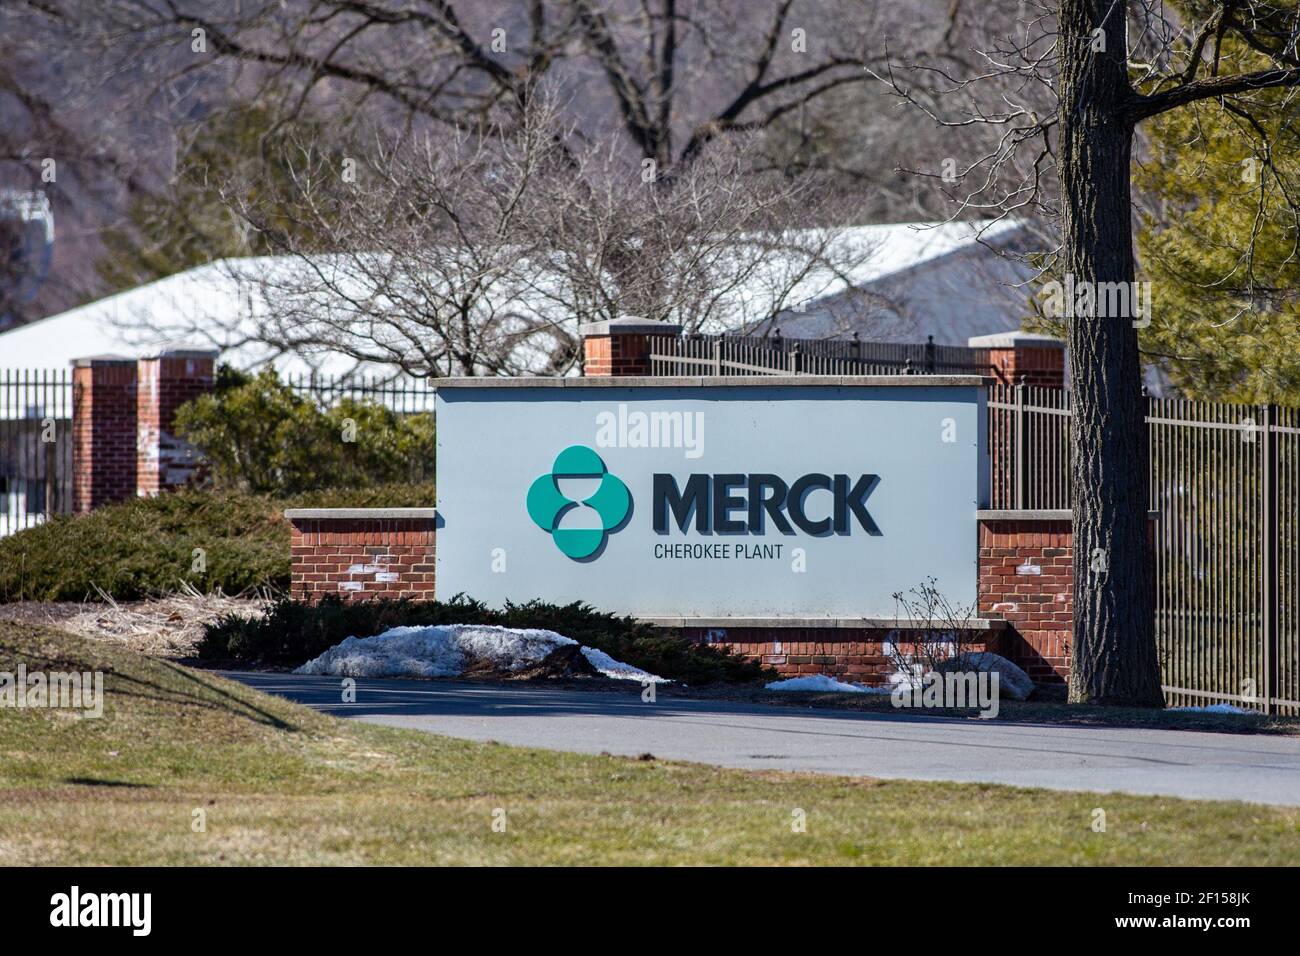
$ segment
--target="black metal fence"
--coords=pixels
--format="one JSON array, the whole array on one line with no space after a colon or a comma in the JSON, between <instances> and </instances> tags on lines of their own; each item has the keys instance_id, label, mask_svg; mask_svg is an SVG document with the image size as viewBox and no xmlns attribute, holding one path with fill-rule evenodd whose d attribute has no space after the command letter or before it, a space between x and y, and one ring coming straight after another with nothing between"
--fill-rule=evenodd
<instances>
[{"instance_id":1,"label":"black metal fence","mask_svg":"<svg viewBox=\"0 0 1300 956\"><path fill-rule=\"evenodd\" d=\"M435 406L434 379L390 378L375 376L358 376L336 377L317 375L291 375L282 377L285 384L297 395L311 399L322 407L330 407L345 399L361 402L381 404L400 414L433 413Z\"/></svg>"},{"instance_id":2,"label":"black metal fence","mask_svg":"<svg viewBox=\"0 0 1300 956\"><path fill-rule=\"evenodd\" d=\"M1150 458L1150 502L1158 516L1155 530L1156 626L1166 697L1171 705L1227 704L1279 713L1300 714L1300 408L1148 398L1147 423ZM1059 389L996 385L991 390L988 408L994 508L1068 509L1071 504L1069 461L1069 394Z\"/></svg>"},{"instance_id":3,"label":"black metal fence","mask_svg":"<svg viewBox=\"0 0 1300 956\"><path fill-rule=\"evenodd\" d=\"M0 369L0 537L38 524L54 514L72 511L72 386L70 370L28 370Z\"/></svg>"},{"instance_id":4,"label":"black metal fence","mask_svg":"<svg viewBox=\"0 0 1300 956\"><path fill-rule=\"evenodd\" d=\"M925 344L878 343L849 339L824 340L784 338L780 336L687 335L678 337L652 336L650 358L652 376L704 376L819 374L845 375L858 374L890 375L905 374L990 374L988 350L935 344L932 338Z\"/></svg>"}]
</instances>

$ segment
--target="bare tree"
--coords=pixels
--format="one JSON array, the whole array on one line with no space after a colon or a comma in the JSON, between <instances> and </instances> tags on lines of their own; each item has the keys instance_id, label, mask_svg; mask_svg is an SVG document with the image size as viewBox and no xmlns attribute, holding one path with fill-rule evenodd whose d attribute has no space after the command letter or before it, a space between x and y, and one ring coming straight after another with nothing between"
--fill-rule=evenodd
<instances>
[{"instance_id":1,"label":"bare tree","mask_svg":"<svg viewBox=\"0 0 1300 956\"><path fill-rule=\"evenodd\" d=\"M936 578L930 577L914 587L893 594L896 607L896 624L885 645L885 655L895 668L892 680L918 690L925 674L955 665L961 666L983 648L983 634L974 629L972 622L978 620L977 603L965 605L951 599L938 589Z\"/></svg>"},{"instance_id":2,"label":"bare tree","mask_svg":"<svg viewBox=\"0 0 1300 956\"><path fill-rule=\"evenodd\" d=\"M842 242L843 226L800 226L800 222L849 219L836 196L814 176L753 175L745 140L711 143L675 177L658 177L625 160L610 135L604 142L578 142L554 105L538 96L519 126L491 131L453 130L436 137L422 132L396 140L383 128L348 143L293 131L266 143L265 160L278 174L259 175L259 163L236 163L228 170L191 167L186 174L211 185L229 209L276 256L222 261L220 269L253 300L219 330L225 342L256 342L280 353L339 352L362 364L394 367L415 376L541 373L565 374L582 360L576 329L583 322L634 314L679 323L687 332L736 330L831 290L855 301L850 273L876 251L870 244ZM169 338L200 339L215 317L203 313L194 328L171 325ZM156 323L155 316L127 316L127 324Z\"/></svg>"},{"instance_id":3,"label":"bare tree","mask_svg":"<svg viewBox=\"0 0 1300 956\"><path fill-rule=\"evenodd\" d=\"M69 58L64 51L32 42L23 13L6 4L0 7L0 195L0 229L9 234L28 232L31 212L40 206L46 228L57 227L57 240L47 250L53 261L33 264L29 241L22 240L21 261L0 261L0 298L0 322L29 320L75 304L95 287L90 223L110 217L121 196L145 188L146 184L133 169L131 152L123 138L110 128L115 109L86 110L79 87L64 80ZM101 78L95 90L102 107L122 103L122 85Z\"/></svg>"},{"instance_id":4,"label":"bare tree","mask_svg":"<svg viewBox=\"0 0 1300 956\"><path fill-rule=\"evenodd\" d=\"M1143 119L1213 98L1244 118L1275 107L1263 93L1300 86L1297 5L1253 0L1057 0L1053 3L1025 1L1019 29L978 49L984 67L966 76L921 59L881 74L893 91L947 127L986 125L1001 131L995 149L963 162L949 193L960 209L995 209L1006 215L1036 214L1059 227L1059 242L1045 251L1044 268L1068 280L1080 296L1067 304L1073 419L1072 478L1074 493L1074 647L1070 691L1073 701L1160 706L1162 699L1153 625L1153 588L1148 539L1148 460L1137 335L1131 308L1135 277L1130 179L1134 137Z\"/></svg>"},{"instance_id":5,"label":"bare tree","mask_svg":"<svg viewBox=\"0 0 1300 956\"><path fill-rule=\"evenodd\" d=\"M764 0L760 3L693 0L252 0L221 5L204 0L102 0L91 8L75 0L14 0L62 42L81 44L109 64L160 63L151 81L159 89L215 73L244 90L272 89L287 119L314 100L335 104L340 121L362 109L388 116L400 125L494 125L522 118L543 80L555 82L582 105L582 133L594 138L616 129L638 155L655 161L662 172L694 158L710 141L733 132L765 129L831 90L864 83L870 39L891 27L909 26L919 50L942 34L942 25L920 31L909 10L837 0Z\"/></svg>"},{"instance_id":6,"label":"bare tree","mask_svg":"<svg viewBox=\"0 0 1300 956\"><path fill-rule=\"evenodd\" d=\"M346 354L358 362L397 367L410 375L513 374L566 362L570 333L555 327L529 303L528 264L536 259L538 237L530 207L535 183L564 164L552 114L536 111L517 131L487 134L461 130L435 137L425 132L394 140L382 129L348 145L292 132L273 145L268 161L289 172L275 188L254 189L240 175L221 179L219 170L207 172L228 208L278 254L250 269L247 260L228 260L222 268L256 289L259 308L243 320L255 338L280 350L303 353L325 350Z\"/></svg>"},{"instance_id":7,"label":"bare tree","mask_svg":"<svg viewBox=\"0 0 1300 956\"><path fill-rule=\"evenodd\" d=\"M940 15L949 0L638 0L96 0L12 0L5 4L3 38L22 48L33 62L51 62L49 80L57 95L45 98L61 122L77 110L94 120L98 145L130 141L111 155L128 163L118 171L131 185L120 197L148 194L119 223L123 204L97 212L82 232L93 247L97 224L117 226L106 238L114 253L129 252L133 235L151 253L140 258L160 276L190 265L190 253L208 244L201 221L186 244L173 253L137 221L170 192L165 185L182 174L187 127L209 125L232 106L270 117L269 137L307 118L328 117L332 128L386 129L394 138L471 131L483 135L519 126L538 95L560 94L577 120L570 145L589 148L614 143L622 157L649 161L663 180L677 176L716 142L760 135L772 146L759 167L785 173L814 169L842 172L839 161L799 154L805 135L789 141L779 127L799 128L819 103L823 127L841 110L862 113L842 97L871 79L864 66L881 62L874 39L886 33L905 33L911 51L943 45L942 56L957 64L961 53ZM854 135L841 139L839 152L858 153L857 179L891 164L854 145ZM884 149L907 151L905 127L869 128ZM901 201L877 181L871 191L873 216ZM126 270L108 266L103 281L122 283ZM130 91L129 99L95 97L99 90ZM76 257L93 273L96 247ZM70 215L56 200L55 215Z\"/></svg>"},{"instance_id":8,"label":"bare tree","mask_svg":"<svg viewBox=\"0 0 1300 956\"><path fill-rule=\"evenodd\" d=\"M612 143L573 152L574 167L540 180L532 198L542 269L531 286L549 312L586 321L635 315L679 324L687 334L750 329L808 301L836 292L860 320L881 304L852 287L851 272L880 251L871 243L850 241L853 209L820 175L787 176L752 171L758 143L751 136L710 143L672 178L622 163Z\"/></svg>"}]
</instances>

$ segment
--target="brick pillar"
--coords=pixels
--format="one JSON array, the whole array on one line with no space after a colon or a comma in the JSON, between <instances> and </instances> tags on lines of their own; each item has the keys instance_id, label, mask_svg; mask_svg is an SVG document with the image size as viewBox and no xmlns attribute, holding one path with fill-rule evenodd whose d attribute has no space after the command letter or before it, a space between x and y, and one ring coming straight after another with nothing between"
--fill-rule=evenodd
<instances>
[{"instance_id":1,"label":"brick pillar","mask_svg":"<svg viewBox=\"0 0 1300 956\"><path fill-rule=\"evenodd\" d=\"M73 509L80 514L100 506L131 497L136 494L136 437L137 365L134 359L117 356L96 356L73 360L73 404L72 425L73 471Z\"/></svg>"},{"instance_id":2,"label":"brick pillar","mask_svg":"<svg viewBox=\"0 0 1300 956\"><path fill-rule=\"evenodd\" d=\"M1061 341L1046 335L1018 331L973 337L968 340L969 347L988 349L993 373L1002 383L1016 384L1022 381L1028 385L1062 388L1065 384L1065 345Z\"/></svg>"},{"instance_id":3,"label":"brick pillar","mask_svg":"<svg viewBox=\"0 0 1300 956\"><path fill-rule=\"evenodd\" d=\"M579 331L584 343L584 374L589 377L632 376L650 376L650 345L654 336L678 336L682 330L680 325L632 317L625 317L580 325Z\"/></svg>"},{"instance_id":4,"label":"brick pillar","mask_svg":"<svg viewBox=\"0 0 1300 956\"><path fill-rule=\"evenodd\" d=\"M332 509L289 509L285 513L291 524L291 598L312 603L329 593L348 601L409 598L415 600L435 599L436 511L432 508L381 508L359 509L336 508Z\"/></svg>"},{"instance_id":5,"label":"brick pillar","mask_svg":"<svg viewBox=\"0 0 1300 956\"><path fill-rule=\"evenodd\" d=\"M979 514L979 615L1007 620L1012 628L1004 637L1005 653L1037 682L1063 684L1068 677L1073 616L1072 517L1070 511L986 511Z\"/></svg>"},{"instance_id":6,"label":"brick pillar","mask_svg":"<svg viewBox=\"0 0 1300 956\"><path fill-rule=\"evenodd\" d=\"M154 496L164 491L184 485L197 471L201 464L200 456L192 447L174 436L173 431L176 410L187 401L213 390L216 351L182 350L162 351L155 356L140 359L138 364L136 493L141 496Z\"/></svg>"},{"instance_id":7,"label":"brick pillar","mask_svg":"<svg viewBox=\"0 0 1300 956\"><path fill-rule=\"evenodd\" d=\"M1004 653L1038 682L1064 684L1069 677L1074 599L1072 513L1067 510L986 510L977 512L979 527L979 571L978 610L979 616L1002 619L1011 626L1003 639ZM1157 512L1149 512L1149 540L1154 544ZM1148 555L1153 588L1156 584L1154 555Z\"/></svg>"}]
</instances>

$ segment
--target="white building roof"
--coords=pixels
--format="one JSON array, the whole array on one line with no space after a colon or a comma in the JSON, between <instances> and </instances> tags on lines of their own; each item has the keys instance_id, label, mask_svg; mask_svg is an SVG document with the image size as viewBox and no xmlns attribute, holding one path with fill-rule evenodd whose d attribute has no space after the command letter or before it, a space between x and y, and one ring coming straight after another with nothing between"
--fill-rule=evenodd
<instances>
[{"instance_id":1,"label":"white building roof","mask_svg":"<svg viewBox=\"0 0 1300 956\"><path fill-rule=\"evenodd\" d=\"M214 262L0 333L0 369L67 369L74 359L94 355L141 357L171 348L218 349L221 361L249 371L270 365L282 374L304 375L314 371L329 376L363 373L395 374L394 366L363 365L346 355L317 347L284 354L255 340L259 313L264 307L260 277L288 268L306 272L302 260L268 257ZM996 259L979 241L994 243L1020 230L1019 223L1005 221L993 223L888 224L853 227L841 231L833 241L855 261L843 274L815 269L797 283L794 295L814 307L783 324L785 335L801 335L794 325L817 313L816 304L842 298L850 289L879 286L963 250ZM779 259L735 294L744 303L733 311L739 328L769 315L770 289L781 286ZM1015 324L1004 319L1002 326L974 330L992 333ZM924 332L926 317L917 315L918 331Z\"/></svg>"},{"instance_id":2,"label":"white building roof","mask_svg":"<svg viewBox=\"0 0 1300 956\"><path fill-rule=\"evenodd\" d=\"M115 355L138 358L173 348L217 349L221 360L250 371L270 364L281 372L342 374L352 370L356 363L342 354L287 355L252 340L255 286L241 283L226 263L217 261L0 333L0 369L68 369L74 359L90 356ZM239 264L253 271L273 260L249 259Z\"/></svg>"}]
</instances>

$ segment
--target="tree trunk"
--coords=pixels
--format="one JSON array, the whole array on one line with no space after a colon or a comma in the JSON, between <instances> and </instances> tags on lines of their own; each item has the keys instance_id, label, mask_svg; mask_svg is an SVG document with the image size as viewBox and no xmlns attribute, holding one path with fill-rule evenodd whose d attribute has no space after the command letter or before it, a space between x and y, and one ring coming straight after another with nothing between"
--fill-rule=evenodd
<instances>
[{"instance_id":1,"label":"tree trunk","mask_svg":"<svg viewBox=\"0 0 1300 956\"><path fill-rule=\"evenodd\" d=\"M1154 592L1148 528L1148 450L1137 338L1131 314L1070 317L1068 339L1071 368L1074 604L1070 701L1159 707L1163 703L1154 635ZM1135 273L1131 234L1130 159L1133 128L1124 110L1133 94L1126 73L1125 5L1105 0L1060 0L1060 175L1063 192L1063 279L1097 292L1103 283L1132 283ZM1104 31L1104 50L1096 32Z\"/></svg>"}]
</instances>

